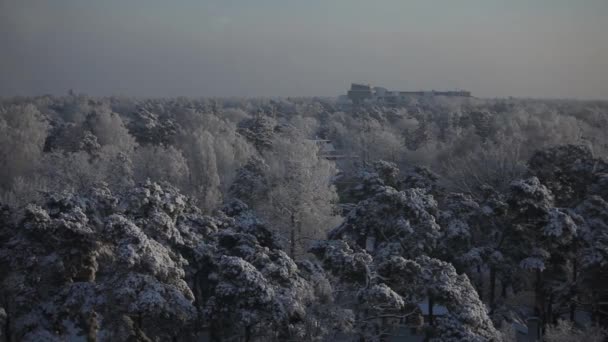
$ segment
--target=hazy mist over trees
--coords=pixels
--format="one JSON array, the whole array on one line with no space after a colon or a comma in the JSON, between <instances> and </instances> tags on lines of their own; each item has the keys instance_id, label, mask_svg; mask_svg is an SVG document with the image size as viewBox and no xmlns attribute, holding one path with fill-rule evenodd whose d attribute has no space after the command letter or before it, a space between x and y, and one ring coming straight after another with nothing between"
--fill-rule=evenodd
<instances>
[{"instance_id":1,"label":"hazy mist over trees","mask_svg":"<svg viewBox=\"0 0 608 342\"><path fill-rule=\"evenodd\" d=\"M136 0L125 1L111 0L86 3L76 0L2 0L0 5L0 41L3 51L0 61L0 96L62 94L71 88L96 96L124 95L133 96L338 96L349 81L362 81L404 90L465 88L482 97L580 98L589 99L608 99L608 44L606 15L608 4L605 0L544 0L530 1L468 0L456 2L449 0L381 0L372 2L361 0L311 0L303 2L272 0L180 0L171 2Z\"/></svg>"}]
</instances>

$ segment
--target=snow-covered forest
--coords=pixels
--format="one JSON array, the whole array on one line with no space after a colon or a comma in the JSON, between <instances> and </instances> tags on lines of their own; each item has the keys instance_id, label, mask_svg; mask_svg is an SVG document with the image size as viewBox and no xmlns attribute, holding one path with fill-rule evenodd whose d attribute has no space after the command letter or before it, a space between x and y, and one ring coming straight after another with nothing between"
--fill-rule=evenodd
<instances>
[{"instance_id":1,"label":"snow-covered forest","mask_svg":"<svg viewBox=\"0 0 608 342\"><path fill-rule=\"evenodd\" d=\"M387 341L406 330L414 341L517 341L519 334L532 335L532 318L547 341L604 341L608 317L608 103L597 101L413 97L402 107L341 105L335 98L242 99L238 98L100 98L74 94L62 96L0 98L0 341Z\"/></svg>"}]
</instances>

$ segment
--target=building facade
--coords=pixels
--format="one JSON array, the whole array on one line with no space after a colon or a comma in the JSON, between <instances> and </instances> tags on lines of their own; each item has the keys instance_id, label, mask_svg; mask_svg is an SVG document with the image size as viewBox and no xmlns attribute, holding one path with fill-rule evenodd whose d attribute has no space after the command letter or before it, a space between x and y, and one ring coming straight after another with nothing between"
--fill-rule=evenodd
<instances>
[{"instance_id":1,"label":"building facade","mask_svg":"<svg viewBox=\"0 0 608 342\"><path fill-rule=\"evenodd\" d=\"M471 92L463 90L449 91L437 91L433 90L429 91L391 91L382 87L373 87L368 84L364 84L352 83L350 89L347 93L347 97L351 100L353 104L373 103L391 106L405 104L410 97L434 96L459 97L471 97Z\"/></svg>"}]
</instances>

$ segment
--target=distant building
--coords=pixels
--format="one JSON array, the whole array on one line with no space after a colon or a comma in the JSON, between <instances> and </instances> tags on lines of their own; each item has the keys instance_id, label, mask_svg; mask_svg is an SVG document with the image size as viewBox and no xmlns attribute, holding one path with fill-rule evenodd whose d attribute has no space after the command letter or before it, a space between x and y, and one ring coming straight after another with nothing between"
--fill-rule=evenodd
<instances>
[{"instance_id":1,"label":"distant building","mask_svg":"<svg viewBox=\"0 0 608 342\"><path fill-rule=\"evenodd\" d=\"M351 100L353 104L372 103L382 104L390 106L405 104L410 97L433 96L461 97L471 97L471 92L463 90L447 91L437 91L433 90L429 91L389 91L388 89L381 87L372 87L368 84L364 84L352 83L350 89L347 93L347 97Z\"/></svg>"},{"instance_id":2,"label":"distant building","mask_svg":"<svg viewBox=\"0 0 608 342\"><path fill-rule=\"evenodd\" d=\"M370 85L352 83L350 89L347 94L348 98L355 104L359 104L363 102L367 99L371 99L373 95L372 89Z\"/></svg>"}]
</instances>

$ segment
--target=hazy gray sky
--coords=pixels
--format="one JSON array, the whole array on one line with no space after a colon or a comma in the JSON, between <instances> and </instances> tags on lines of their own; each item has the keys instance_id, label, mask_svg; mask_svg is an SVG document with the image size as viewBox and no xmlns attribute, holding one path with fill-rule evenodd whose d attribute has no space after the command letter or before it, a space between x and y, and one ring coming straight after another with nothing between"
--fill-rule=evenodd
<instances>
[{"instance_id":1,"label":"hazy gray sky","mask_svg":"<svg viewBox=\"0 0 608 342\"><path fill-rule=\"evenodd\" d=\"M506 96L608 98L608 0L373 0L181 0L171 1L149 0L0 0L0 95L65 94L69 88L92 95L184 96L283 96L336 95L344 93L350 82L366 82L401 90L465 88L482 97Z\"/></svg>"}]
</instances>

